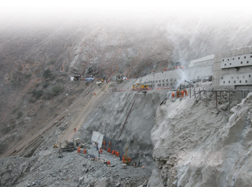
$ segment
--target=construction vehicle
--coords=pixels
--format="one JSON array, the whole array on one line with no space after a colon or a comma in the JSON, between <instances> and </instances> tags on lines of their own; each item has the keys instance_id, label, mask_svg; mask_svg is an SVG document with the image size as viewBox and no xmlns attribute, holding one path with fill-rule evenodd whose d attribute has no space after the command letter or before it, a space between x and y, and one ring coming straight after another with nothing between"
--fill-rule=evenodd
<instances>
[{"instance_id":1,"label":"construction vehicle","mask_svg":"<svg viewBox=\"0 0 252 187\"><path fill-rule=\"evenodd\" d=\"M85 78L85 81L88 81L93 82L94 80L94 78Z\"/></svg>"},{"instance_id":2,"label":"construction vehicle","mask_svg":"<svg viewBox=\"0 0 252 187\"><path fill-rule=\"evenodd\" d=\"M128 164L127 165L129 164L128 155L128 148L129 147L125 146L125 154L123 156L123 160L124 164Z\"/></svg>"},{"instance_id":3,"label":"construction vehicle","mask_svg":"<svg viewBox=\"0 0 252 187\"><path fill-rule=\"evenodd\" d=\"M150 82L146 82L142 84L140 83L136 83L132 86L132 90L135 91L141 91L146 92L150 90L152 90L151 83Z\"/></svg>"},{"instance_id":4,"label":"construction vehicle","mask_svg":"<svg viewBox=\"0 0 252 187\"><path fill-rule=\"evenodd\" d=\"M99 87L102 83L101 81L97 81L96 83Z\"/></svg>"},{"instance_id":5,"label":"construction vehicle","mask_svg":"<svg viewBox=\"0 0 252 187\"><path fill-rule=\"evenodd\" d=\"M118 74L116 77L116 82L120 84L121 83L123 82L123 77L125 77L121 74Z\"/></svg>"},{"instance_id":6,"label":"construction vehicle","mask_svg":"<svg viewBox=\"0 0 252 187\"><path fill-rule=\"evenodd\" d=\"M144 84L136 83L132 86L132 90L135 91L140 91L138 90L142 91L146 91L149 90L149 85L148 84Z\"/></svg>"},{"instance_id":7,"label":"construction vehicle","mask_svg":"<svg viewBox=\"0 0 252 187\"><path fill-rule=\"evenodd\" d=\"M67 145L63 148L61 148L62 152L72 152L76 150L77 150L77 149L74 144L76 144L74 142L70 142L66 141L65 144Z\"/></svg>"}]
</instances>

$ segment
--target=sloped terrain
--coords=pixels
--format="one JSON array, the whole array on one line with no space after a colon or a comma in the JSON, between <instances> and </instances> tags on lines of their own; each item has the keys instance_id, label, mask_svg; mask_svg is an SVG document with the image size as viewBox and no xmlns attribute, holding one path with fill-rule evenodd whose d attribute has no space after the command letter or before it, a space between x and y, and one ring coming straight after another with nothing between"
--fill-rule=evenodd
<instances>
[{"instance_id":1,"label":"sloped terrain","mask_svg":"<svg viewBox=\"0 0 252 187\"><path fill-rule=\"evenodd\" d=\"M114 93L98 108L89 117L83 124L81 129L80 136L84 138L84 136L86 141L91 139L92 131L98 131L103 134L107 137L116 141L119 140L123 142L129 149L129 154L132 158L137 159L140 153L145 157L149 157L146 159L152 160L152 145L150 132L155 122L155 109L165 97L165 93L145 93L130 92L122 93L118 93ZM120 148L124 153L124 146Z\"/></svg>"},{"instance_id":2,"label":"sloped terrain","mask_svg":"<svg viewBox=\"0 0 252 187\"><path fill-rule=\"evenodd\" d=\"M170 101L158 108L156 116L156 124L152 130L152 139L154 147L153 155L159 164L150 181L148 186L228 186L251 186L251 175L249 171L251 164L249 157L251 153L251 101L252 97L251 93L241 103L231 109L230 115L225 114L214 107L214 100L210 101L206 107L206 101L202 101L195 103L195 98L187 98L182 100Z\"/></svg>"},{"instance_id":3,"label":"sloped terrain","mask_svg":"<svg viewBox=\"0 0 252 187\"><path fill-rule=\"evenodd\" d=\"M181 20L181 16L168 16L156 21L149 19L144 21L139 19L129 20L120 19L107 23L103 21L92 20L75 22L71 20L67 22L48 20L48 24L37 25L25 19L25 25L8 23L1 25L0 34L0 76L2 77L0 87L0 136L0 156L17 156L1 159L0 180L2 186L135 186L141 185L156 186L251 186L250 156L251 148L251 94L238 105L233 96L231 113L226 102L216 109L214 94L209 94L201 100L187 97L173 102L170 98L163 105L159 105L166 95L166 91L142 93L130 92L111 93L112 87L118 90L128 90L137 78L154 71L158 72L167 67L173 67L176 61L186 65L193 59L218 52L251 44L251 16L234 14L230 17L192 17L185 15L189 19ZM131 168L122 171L120 161L115 169L83 158L75 152L66 154L62 159L58 158L57 150L52 148L55 143L63 142L77 137L93 149L90 140L92 131L98 131L121 145L119 152L123 153L125 144L129 149L129 154L134 161L138 161L147 168ZM70 82L70 76L75 75L103 78L112 80L119 74L131 79L118 86L114 81L110 84L103 83L100 87L93 82Z\"/></svg>"}]
</instances>

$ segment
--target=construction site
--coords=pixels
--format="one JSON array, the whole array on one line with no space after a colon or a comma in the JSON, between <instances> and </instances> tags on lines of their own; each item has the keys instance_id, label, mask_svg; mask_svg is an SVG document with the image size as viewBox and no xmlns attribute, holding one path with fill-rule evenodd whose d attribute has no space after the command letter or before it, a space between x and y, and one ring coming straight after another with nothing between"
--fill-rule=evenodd
<instances>
[{"instance_id":1,"label":"construction site","mask_svg":"<svg viewBox=\"0 0 252 187\"><path fill-rule=\"evenodd\" d=\"M35 21L25 20L22 27L5 21L0 29L0 65L1 69L0 100L0 187L120 187L252 187L252 181L252 56L252 41L249 37L252 30L250 17L244 17L244 23L237 26L241 19L236 13L232 20L229 16L208 21L214 18L195 16L188 13L181 18L176 15L163 16L151 25L149 18L144 19L140 16L136 18L118 17L109 23L110 17L88 16L65 19L56 18L43 25L36 26Z\"/></svg>"},{"instance_id":2,"label":"construction site","mask_svg":"<svg viewBox=\"0 0 252 187\"><path fill-rule=\"evenodd\" d=\"M180 80L185 76L178 68L173 73L161 72L160 82L169 78L176 79L176 87L153 85L150 90L147 83L139 83L145 78L124 80L121 84L114 82L104 82L98 85L94 82L90 83L92 88L85 90L75 102L39 131L22 144L13 148L8 157L1 160L1 186L29 186L147 186L251 186L250 165L249 161L251 152L251 129L252 95L248 86L244 89L214 86L213 81L198 80L194 83L192 81ZM209 73L216 80L214 71ZM187 87L180 82L189 83Z\"/></svg>"}]
</instances>

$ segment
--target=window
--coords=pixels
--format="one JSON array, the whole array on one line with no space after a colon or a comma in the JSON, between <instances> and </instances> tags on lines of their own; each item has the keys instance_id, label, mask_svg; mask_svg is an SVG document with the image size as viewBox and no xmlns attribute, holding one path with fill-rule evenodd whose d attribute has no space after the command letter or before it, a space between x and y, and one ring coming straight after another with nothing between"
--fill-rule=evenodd
<instances>
[{"instance_id":1,"label":"window","mask_svg":"<svg viewBox=\"0 0 252 187\"><path fill-rule=\"evenodd\" d=\"M231 63L230 64L231 66Z\"/></svg>"},{"instance_id":2,"label":"window","mask_svg":"<svg viewBox=\"0 0 252 187\"><path fill-rule=\"evenodd\" d=\"M172 87L172 82L171 85Z\"/></svg>"},{"instance_id":3,"label":"window","mask_svg":"<svg viewBox=\"0 0 252 187\"><path fill-rule=\"evenodd\" d=\"M233 79L233 77L230 78Z\"/></svg>"},{"instance_id":4,"label":"window","mask_svg":"<svg viewBox=\"0 0 252 187\"><path fill-rule=\"evenodd\" d=\"M240 59L240 57L237 58Z\"/></svg>"},{"instance_id":5,"label":"window","mask_svg":"<svg viewBox=\"0 0 252 187\"><path fill-rule=\"evenodd\" d=\"M223 79L223 77L220 78Z\"/></svg>"},{"instance_id":6,"label":"window","mask_svg":"<svg viewBox=\"0 0 252 187\"><path fill-rule=\"evenodd\" d=\"M229 82L230 84L230 81Z\"/></svg>"},{"instance_id":7,"label":"window","mask_svg":"<svg viewBox=\"0 0 252 187\"><path fill-rule=\"evenodd\" d=\"M158 81L161 82L161 80Z\"/></svg>"},{"instance_id":8,"label":"window","mask_svg":"<svg viewBox=\"0 0 252 187\"><path fill-rule=\"evenodd\" d=\"M248 76L251 77L251 75Z\"/></svg>"},{"instance_id":9,"label":"window","mask_svg":"<svg viewBox=\"0 0 252 187\"><path fill-rule=\"evenodd\" d=\"M228 59L227 59L228 61L230 60Z\"/></svg>"},{"instance_id":10,"label":"window","mask_svg":"<svg viewBox=\"0 0 252 187\"><path fill-rule=\"evenodd\" d=\"M161 81L164 82L164 80Z\"/></svg>"},{"instance_id":11,"label":"window","mask_svg":"<svg viewBox=\"0 0 252 187\"><path fill-rule=\"evenodd\" d=\"M236 81L233 82L236 83Z\"/></svg>"},{"instance_id":12,"label":"window","mask_svg":"<svg viewBox=\"0 0 252 187\"><path fill-rule=\"evenodd\" d=\"M236 78L239 79L239 77Z\"/></svg>"},{"instance_id":13,"label":"window","mask_svg":"<svg viewBox=\"0 0 252 187\"><path fill-rule=\"evenodd\" d=\"M233 60L235 59L234 57Z\"/></svg>"},{"instance_id":14,"label":"window","mask_svg":"<svg viewBox=\"0 0 252 187\"><path fill-rule=\"evenodd\" d=\"M170 80L166 79L167 82Z\"/></svg>"},{"instance_id":15,"label":"window","mask_svg":"<svg viewBox=\"0 0 252 187\"><path fill-rule=\"evenodd\" d=\"M172 79L171 80L172 82Z\"/></svg>"},{"instance_id":16,"label":"window","mask_svg":"<svg viewBox=\"0 0 252 187\"><path fill-rule=\"evenodd\" d=\"M165 84L162 85L165 86Z\"/></svg>"},{"instance_id":17,"label":"window","mask_svg":"<svg viewBox=\"0 0 252 187\"><path fill-rule=\"evenodd\" d=\"M227 65L225 64L224 64L225 66Z\"/></svg>"},{"instance_id":18,"label":"window","mask_svg":"<svg viewBox=\"0 0 252 187\"><path fill-rule=\"evenodd\" d=\"M246 56L244 56L244 59L246 59Z\"/></svg>"},{"instance_id":19,"label":"window","mask_svg":"<svg viewBox=\"0 0 252 187\"><path fill-rule=\"evenodd\" d=\"M225 84L225 81L222 82Z\"/></svg>"},{"instance_id":20,"label":"window","mask_svg":"<svg viewBox=\"0 0 252 187\"><path fill-rule=\"evenodd\" d=\"M241 60L241 65L243 63Z\"/></svg>"},{"instance_id":21,"label":"window","mask_svg":"<svg viewBox=\"0 0 252 187\"><path fill-rule=\"evenodd\" d=\"M241 81L240 82L241 84Z\"/></svg>"},{"instance_id":22,"label":"window","mask_svg":"<svg viewBox=\"0 0 252 187\"><path fill-rule=\"evenodd\" d=\"M249 57L252 58L252 55Z\"/></svg>"},{"instance_id":23,"label":"window","mask_svg":"<svg viewBox=\"0 0 252 187\"><path fill-rule=\"evenodd\" d=\"M224 62L224 59L223 60Z\"/></svg>"},{"instance_id":24,"label":"window","mask_svg":"<svg viewBox=\"0 0 252 187\"><path fill-rule=\"evenodd\" d=\"M167 82L166 86L170 85L168 84Z\"/></svg>"},{"instance_id":25,"label":"window","mask_svg":"<svg viewBox=\"0 0 252 187\"><path fill-rule=\"evenodd\" d=\"M249 62L250 61L247 61L247 65Z\"/></svg>"},{"instance_id":26,"label":"window","mask_svg":"<svg viewBox=\"0 0 252 187\"><path fill-rule=\"evenodd\" d=\"M247 83L247 79L245 82Z\"/></svg>"}]
</instances>

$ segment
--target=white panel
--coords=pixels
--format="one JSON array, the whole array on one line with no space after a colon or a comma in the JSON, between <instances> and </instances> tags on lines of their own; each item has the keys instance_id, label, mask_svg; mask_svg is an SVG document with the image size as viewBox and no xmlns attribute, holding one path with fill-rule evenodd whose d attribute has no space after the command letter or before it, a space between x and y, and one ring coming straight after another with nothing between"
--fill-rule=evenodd
<instances>
[{"instance_id":1,"label":"white panel","mask_svg":"<svg viewBox=\"0 0 252 187\"><path fill-rule=\"evenodd\" d=\"M98 143L98 147L101 147L102 145L103 135L100 133L96 131L93 131L91 139L92 142L97 142Z\"/></svg>"},{"instance_id":2,"label":"white panel","mask_svg":"<svg viewBox=\"0 0 252 187\"><path fill-rule=\"evenodd\" d=\"M252 71L251 73L237 74L233 74L225 75L222 77L221 77L220 81L220 85L222 86L239 85L252 85Z\"/></svg>"},{"instance_id":3,"label":"white panel","mask_svg":"<svg viewBox=\"0 0 252 187\"><path fill-rule=\"evenodd\" d=\"M222 69L229 68L237 67L250 66L252 65L252 54L244 54L246 55L241 55L228 57L226 58L222 58L221 63L221 67Z\"/></svg>"}]
</instances>

